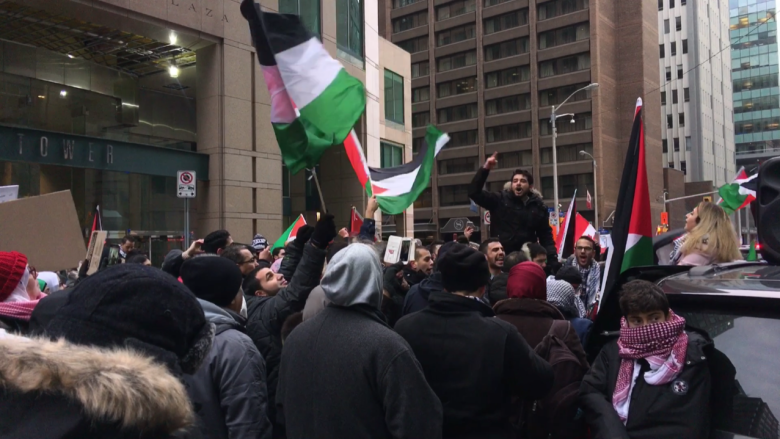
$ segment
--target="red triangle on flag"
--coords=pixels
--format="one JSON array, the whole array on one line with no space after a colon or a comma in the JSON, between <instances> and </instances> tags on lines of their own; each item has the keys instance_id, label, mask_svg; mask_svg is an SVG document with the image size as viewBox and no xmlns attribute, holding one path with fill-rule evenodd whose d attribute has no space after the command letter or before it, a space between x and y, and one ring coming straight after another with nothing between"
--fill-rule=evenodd
<instances>
[{"instance_id":1,"label":"red triangle on flag","mask_svg":"<svg viewBox=\"0 0 780 439\"><path fill-rule=\"evenodd\" d=\"M358 213L354 206L353 206L351 210L350 227L350 235L355 236L359 235L361 227L363 226L364 220L362 216Z\"/></svg>"}]
</instances>

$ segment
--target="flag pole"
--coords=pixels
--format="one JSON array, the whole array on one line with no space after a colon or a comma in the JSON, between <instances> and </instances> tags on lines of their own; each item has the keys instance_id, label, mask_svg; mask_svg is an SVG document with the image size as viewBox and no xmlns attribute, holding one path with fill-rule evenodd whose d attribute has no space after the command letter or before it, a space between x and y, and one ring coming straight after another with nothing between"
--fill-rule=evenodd
<instances>
[{"instance_id":1,"label":"flag pole","mask_svg":"<svg viewBox=\"0 0 780 439\"><path fill-rule=\"evenodd\" d=\"M310 171L315 182L318 192L321 203L321 207L324 212L328 212L327 211L323 195L319 181L317 176L316 167L312 167Z\"/></svg>"}]
</instances>

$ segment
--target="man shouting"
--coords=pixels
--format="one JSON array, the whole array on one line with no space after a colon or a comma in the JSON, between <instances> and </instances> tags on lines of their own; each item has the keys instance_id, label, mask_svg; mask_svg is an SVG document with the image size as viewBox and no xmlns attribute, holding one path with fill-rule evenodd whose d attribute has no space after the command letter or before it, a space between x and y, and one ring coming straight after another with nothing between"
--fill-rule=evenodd
<instances>
[{"instance_id":1,"label":"man shouting","mask_svg":"<svg viewBox=\"0 0 780 439\"><path fill-rule=\"evenodd\" d=\"M478 205L490 211L491 217L491 236L497 236L506 254L521 250L524 243L529 242L537 242L546 248L550 261L557 261L557 255L548 218L548 211L540 196L533 192L533 177L530 172L522 169L516 169L513 174L510 189L499 192L490 192L483 189L491 169L497 167L497 153L494 153L477 172L469 187L469 197Z\"/></svg>"}]
</instances>

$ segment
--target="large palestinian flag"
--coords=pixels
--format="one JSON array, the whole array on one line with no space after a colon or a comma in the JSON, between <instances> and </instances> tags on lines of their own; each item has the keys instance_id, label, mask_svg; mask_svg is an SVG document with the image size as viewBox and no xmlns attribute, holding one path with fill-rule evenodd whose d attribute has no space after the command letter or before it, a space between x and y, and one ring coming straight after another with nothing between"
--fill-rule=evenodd
<instances>
[{"instance_id":1,"label":"large palestinian flag","mask_svg":"<svg viewBox=\"0 0 780 439\"><path fill-rule=\"evenodd\" d=\"M344 142L347 155L360 182L369 196L376 195L379 206L384 214L393 215L401 213L416 201L420 194L428 187L436 156L449 140L449 136L430 124L426 133L425 140L417 155L411 162L393 168L376 168L368 167L362 148L354 131L347 138Z\"/></svg>"},{"instance_id":2,"label":"large palestinian flag","mask_svg":"<svg viewBox=\"0 0 780 439\"><path fill-rule=\"evenodd\" d=\"M757 185L757 181L758 173L748 176L743 167L739 171L733 182L720 187L718 191L721 198L717 203L729 214L735 212L747 206L756 199Z\"/></svg>"},{"instance_id":3,"label":"large palestinian flag","mask_svg":"<svg viewBox=\"0 0 780 439\"><path fill-rule=\"evenodd\" d=\"M641 118L642 110L642 101L639 97L636 104L634 120L627 152L616 206L614 224L611 235L612 245L605 268L601 292L604 296L610 294L620 274L633 267L653 265L652 230L650 202L646 164L643 122Z\"/></svg>"},{"instance_id":4,"label":"large palestinian flag","mask_svg":"<svg viewBox=\"0 0 780 439\"><path fill-rule=\"evenodd\" d=\"M271 121L284 162L293 174L305 168L314 168L327 148L342 143L365 109L365 92L361 82L348 74L340 63L331 57L318 39L306 30L297 15L279 14L261 11L259 5L250 0L243 0L240 8L243 16L249 23L251 35L271 98Z\"/></svg>"}]
</instances>

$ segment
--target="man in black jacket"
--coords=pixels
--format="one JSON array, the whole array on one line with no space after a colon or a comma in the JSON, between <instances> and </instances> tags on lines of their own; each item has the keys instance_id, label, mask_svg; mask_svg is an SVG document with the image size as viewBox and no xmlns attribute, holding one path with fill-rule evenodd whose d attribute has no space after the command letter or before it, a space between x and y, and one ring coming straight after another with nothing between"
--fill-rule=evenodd
<instances>
[{"instance_id":1,"label":"man in black jacket","mask_svg":"<svg viewBox=\"0 0 780 439\"><path fill-rule=\"evenodd\" d=\"M463 244L456 244L453 248L442 255L437 261L445 291L431 293L428 307L422 311L403 317L394 328L410 345L422 367L427 380L443 404L444 411L443 438L509 439L516 437L509 421L509 409L512 396L536 399L543 397L553 385L553 371L550 365L535 353L513 325L495 318L492 309L480 300L489 279L489 273L485 256Z\"/></svg>"},{"instance_id":2,"label":"man in black jacket","mask_svg":"<svg viewBox=\"0 0 780 439\"><path fill-rule=\"evenodd\" d=\"M515 170L512 179L510 191L490 192L483 189L491 169L498 165L495 152L486 162L484 166L478 170L469 187L469 197L478 205L490 211L491 217L491 235L498 237L506 254L521 250L523 244L527 242L538 242L546 248L551 260L557 261L557 254L548 217L548 210L541 198L532 191L533 183L533 177L530 172L520 169Z\"/></svg>"},{"instance_id":3,"label":"man in black jacket","mask_svg":"<svg viewBox=\"0 0 780 439\"><path fill-rule=\"evenodd\" d=\"M290 267L283 263L282 270L288 269L292 274L288 287L281 287L275 273L264 267L244 282L244 290L248 303L248 312L247 333L266 360L267 382L269 401L275 401L280 359L282 350L281 329L284 322L289 316L302 310L310 293L319 283L325 259L327 246L337 235L336 228L333 215L327 214L322 217L310 232L303 233L299 232L295 240L286 249L285 261L301 261L297 265ZM269 404L269 417L274 423L274 436L278 437L274 404Z\"/></svg>"}]
</instances>

